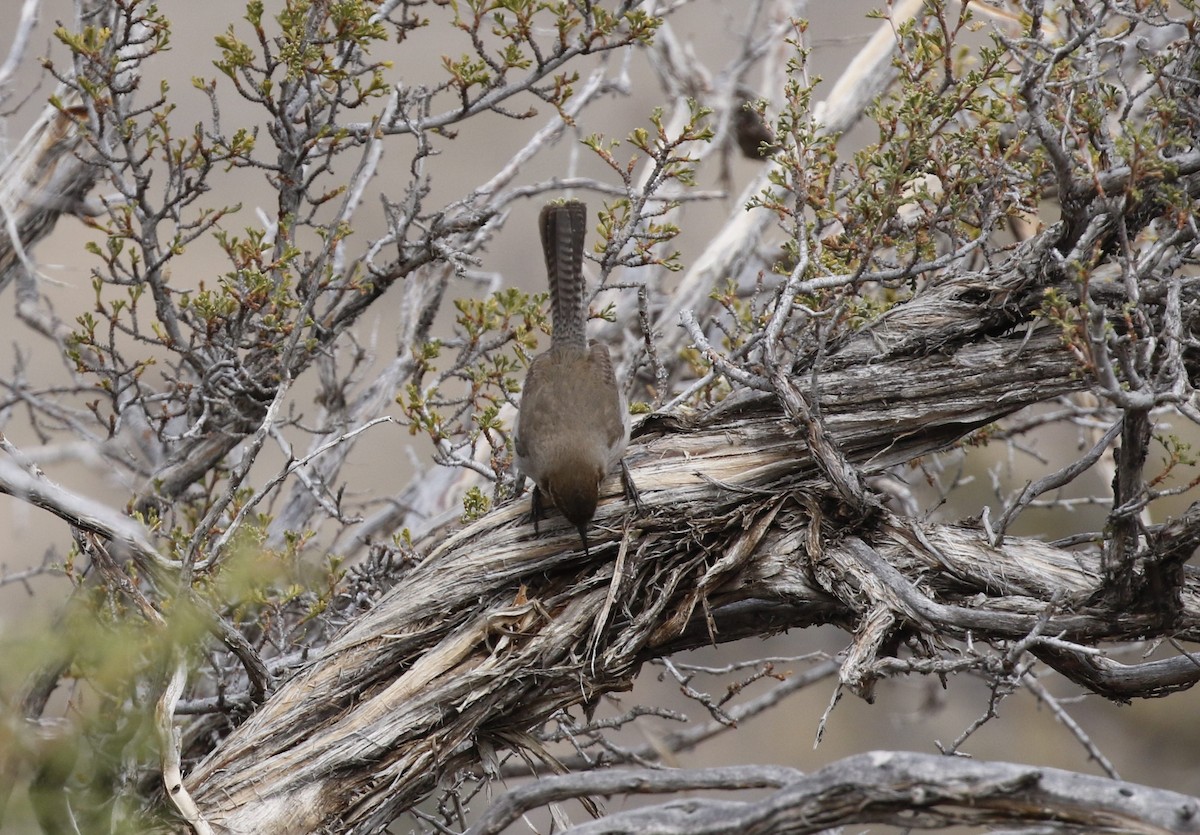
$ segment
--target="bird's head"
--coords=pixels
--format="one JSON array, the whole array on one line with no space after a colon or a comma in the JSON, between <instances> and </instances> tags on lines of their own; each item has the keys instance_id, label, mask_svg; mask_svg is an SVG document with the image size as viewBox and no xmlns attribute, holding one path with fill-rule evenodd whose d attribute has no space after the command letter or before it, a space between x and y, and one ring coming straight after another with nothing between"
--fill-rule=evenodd
<instances>
[{"instance_id":1,"label":"bird's head","mask_svg":"<svg viewBox=\"0 0 1200 835\"><path fill-rule=\"evenodd\" d=\"M602 469L597 467L580 466L571 468L565 468L550 474L546 480L545 489L554 504L567 519L577 526L586 526L594 516L598 501L599 486L604 474Z\"/></svg>"}]
</instances>

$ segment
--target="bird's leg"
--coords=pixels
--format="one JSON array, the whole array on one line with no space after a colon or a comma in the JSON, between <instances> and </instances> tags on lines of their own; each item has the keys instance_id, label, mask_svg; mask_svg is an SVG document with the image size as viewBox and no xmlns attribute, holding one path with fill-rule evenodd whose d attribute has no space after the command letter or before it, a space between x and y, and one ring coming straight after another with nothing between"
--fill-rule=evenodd
<instances>
[{"instance_id":1,"label":"bird's leg","mask_svg":"<svg viewBox=\"0 0 1200 835\"><path fill-rule=\"evenodd\" d=\"M582 544L585 558L589 556L589 546L587 534L587 525L586 523L578 525L578 530Z\"/></svg>"},{"instance_id":2,"label":"bird's leg","mask_svg":"<svg viewBox=\"0 0 1200 835\"><path fill-rule=\"evenodd\" d=\"M539 522L542 514L541 493L540 489L535 482L533 487L531 499L531 520L535 531L535 535L539 534Z\"/></svg>"},{"instance_id":3,"label":"bird's leg","mask_svg":"<svg viewBox=\"0 0 1200 835\"><path fill-rule=\"evenodd\" d=\"M625 458L620 459L621 479L626 500L633 503L638 514L644 513L644 507L641 501L639 492L633 480L632 475Z\"/></svg>"}]
</instances>

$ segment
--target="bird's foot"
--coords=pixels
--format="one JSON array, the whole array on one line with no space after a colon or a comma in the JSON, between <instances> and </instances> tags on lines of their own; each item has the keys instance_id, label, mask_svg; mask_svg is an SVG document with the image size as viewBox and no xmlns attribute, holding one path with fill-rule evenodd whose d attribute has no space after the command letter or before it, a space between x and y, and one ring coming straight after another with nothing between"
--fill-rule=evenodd
<instances>
[{"instance_id":1,"label":"bird's foot","mask_svg":"<svg viewBox=\"0 0 1200 835\"><path fill-rule=\"evenodd\" d=\"M626 500L633 503L639 515L644 513L644 507L641 501L640 494L633 480L631 472L626 461L623 457L620 461L621 477L624 493Z\"/></svg>"},{"instance_id":2,"label":"bird's foot","mask_svg":"<svg viewBox=\"0 0 1200 835\"><path fill-rule=\"evenodd\" d=\"M539 535L539 523L542 516L543 509L541 501L542 497L540 489L535 483L532 490L531 503L531 519L534 529L535 535Z\"/></svg>"}]
</instances>

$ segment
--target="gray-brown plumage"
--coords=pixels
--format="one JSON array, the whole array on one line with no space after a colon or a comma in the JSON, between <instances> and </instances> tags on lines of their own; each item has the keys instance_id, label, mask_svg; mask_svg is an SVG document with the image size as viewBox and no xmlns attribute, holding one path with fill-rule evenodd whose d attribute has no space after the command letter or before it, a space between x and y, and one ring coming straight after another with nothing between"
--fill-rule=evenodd
<instances>
[{"instance_id":1,"label":"gray-brown plumage","mask_svg":"<svg viewBox=\"0 0 1200 835\"><path fill-rule=\"evenodd\" d=\"M748 91L739 89L738 97L735 101L735 108L733 116L733 125L734 135L739 148L744 156L753 160L767 160L778 148L772 131L763 118L754 107L754 99Z\"/></svg>"},{"instance_id":2,"label":"gray-brown plumage","mask_svg":"<svg viewBox=\"0 0 1200 835\"><path fill-rule=\"evenodd\" d=\"M587 553L587 526L595 514L600 483L621 459L630 435L625 399L617 383L607 347L586 341L587 293L581 266L586 229L586 206L577 200L545 205L540 215L539 223L549 282L553 322L551 348L534 358L526 376L515 433L516 467L535 482L532 501L535 532L541 511L541 496L543 492L577 529Z\"/></svg>"}]
</instances>

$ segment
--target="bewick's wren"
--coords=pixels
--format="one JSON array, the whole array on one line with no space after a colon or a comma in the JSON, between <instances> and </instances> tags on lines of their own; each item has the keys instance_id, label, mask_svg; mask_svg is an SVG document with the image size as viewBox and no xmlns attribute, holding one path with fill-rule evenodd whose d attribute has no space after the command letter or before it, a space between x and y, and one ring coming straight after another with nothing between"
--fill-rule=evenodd
<instances>
[{"instance_id":1,"label":"bewick's wren","mask_svg":"<svg viewBox=\"0 0 1200 835\"><path fill-rule=\"evenodd\" d=\"M552 309L551 347L532 361L526 377L514 435L517 469L534 480L532 514L536 533L541 510L541 495L543 491L579 532L586 555L588 547L587 526L595 514L600 483L624 454L630 430L625 398L616 381L607 347L586 340L587 296L582 264L586 225L586 206L578 200L547 204L540 213L539 224L548 275Z\"/></svg>"},{"instance_id":2,"label":"bewick's wren","mask_svg":"<svg viewBox=\"0 0 1200 835\"><path fill-rule=\"evenodd\" d=\"M745 88L739 86L734 101L733 128L735 139L743 155L751 160L767 160L779 148L771 128L753 106L755 98L752 92Z\"/></svg>"}]
</instances>

